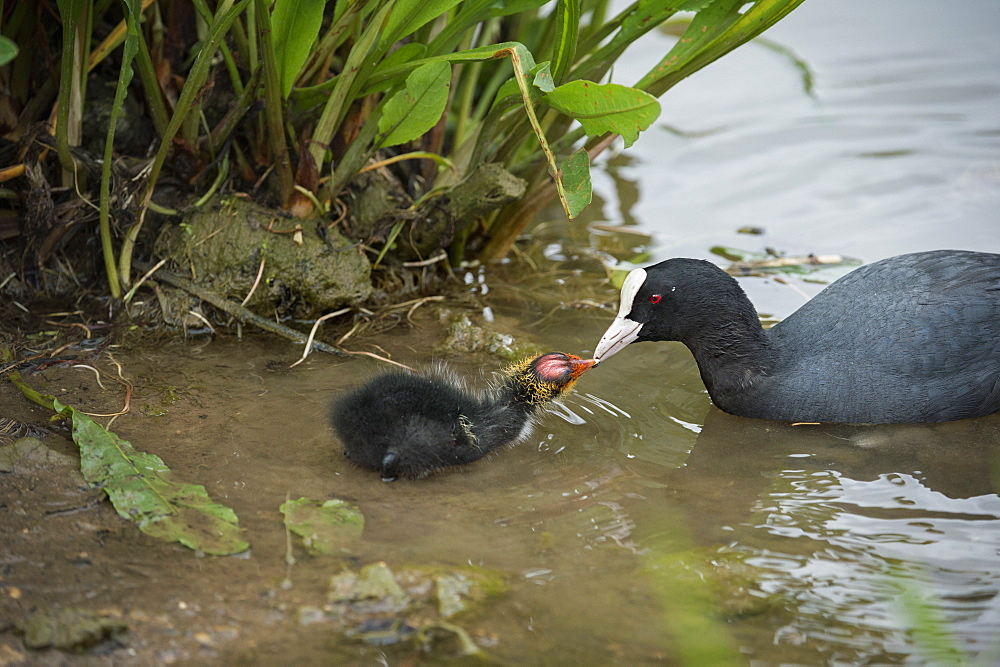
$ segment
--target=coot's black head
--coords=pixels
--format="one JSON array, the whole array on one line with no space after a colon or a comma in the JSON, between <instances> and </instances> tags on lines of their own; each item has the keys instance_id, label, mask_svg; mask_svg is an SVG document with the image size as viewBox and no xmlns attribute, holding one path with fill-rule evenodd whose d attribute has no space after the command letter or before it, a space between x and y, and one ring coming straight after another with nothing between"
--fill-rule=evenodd
<instances>
[{"instance_id":1,"label":"coot's black head","mask_svg":"<svg viewBox=\"0 0 1000 667\"><path fill-rule=\"evenodd\" d=\"M704 336L719 326L726 317L746 317L744 312L750 304L739 284L731 277L711 262L696 259L674 258L643 269L636 269L629 273L622 286L619 313L600 341L595 351L594 359L599 362L613 355L630 343L640 341L681 341L692 347ZM757 321L755 312L751 312L753 322Z\"/></svg>"}]
</instances>

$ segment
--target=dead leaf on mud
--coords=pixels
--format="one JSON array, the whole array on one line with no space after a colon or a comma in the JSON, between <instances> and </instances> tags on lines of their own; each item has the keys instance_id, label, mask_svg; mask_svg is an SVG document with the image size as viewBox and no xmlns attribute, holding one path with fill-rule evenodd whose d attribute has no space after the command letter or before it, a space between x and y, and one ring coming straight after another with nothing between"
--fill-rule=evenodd
<instances>
[{"instance_id":1,"label":"dead leaf on mud","mask_svg":"<svg viewBox=\"0 0 1000 667\"><path fill-rule=\"evenodd\" d=\"M88 482L99 485L107 494L119 515L134 522L143 533L165 540L178 542L190 548L214 555L228 555L244 551L250 547L242 538L236 514L229 508L212 501L203 486L184 483L169 479L169 470L159 457L135 450L129 442L108 431L84 414L53 399L54 410L73 421L73 437L81 451L81 471Z\"/></svg>"}]
</instances>

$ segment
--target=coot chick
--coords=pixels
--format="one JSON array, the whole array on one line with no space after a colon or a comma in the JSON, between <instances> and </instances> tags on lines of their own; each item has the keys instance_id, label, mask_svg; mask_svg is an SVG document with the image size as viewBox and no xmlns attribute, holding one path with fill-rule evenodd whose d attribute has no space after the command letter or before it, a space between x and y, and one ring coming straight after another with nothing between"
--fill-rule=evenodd
<instances>
[{"instance_id":1,"label":"coot chick","mask_svg":"<svg viewBox=\"0 0 1000 667\"><path fill-rule=\"evenodd\" d=\"M672 259L630 273L622 286L620 312L598 345L593 358L600 363L635 341L681 341L692 351L710 396L720 409L738 416L778 420L865 423L901 423L938 422L979 417L1000 411L1000 254L943 250L894 256L859 268L833 283L783 321L764 331L755 309L735 279L710 262L692 259Z\"/></svg>"},{"instance_id":2,"label":"coot chick","mask_svg":"<svg viewBox=\"0 0 1000 667\"><path fill-rule=\"evenodd\" d=\"M473 462L501 446L516 443L528 437L535 417L543 404L557 398L571 387L583 372L594 365L594 361L563 353L553 352L514 364L500 371L496 382L484 391L470 391L459 378L442 367L427 375L395 371L384 374L337 400L333 405L331 417L332 425L343 444L346 456L359 467L380 472L384 481L392 481L398 477L421 478L441 468Z\"/></svg>"}]
</instances>

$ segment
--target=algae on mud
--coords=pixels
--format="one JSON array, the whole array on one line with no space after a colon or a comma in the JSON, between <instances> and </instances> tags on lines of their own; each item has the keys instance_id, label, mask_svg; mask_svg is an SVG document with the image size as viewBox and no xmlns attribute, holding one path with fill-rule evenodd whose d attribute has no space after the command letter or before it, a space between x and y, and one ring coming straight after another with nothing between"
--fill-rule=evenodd
<instances>
[{"instance_id":1,"label":"algae on mud","mask_svg":"<svg viewBox=\"0 0 1000 667\"><path fill-rule=\"evenodd\" d=\"M385 562L376 562L363 567L356 572L347 568L330 579L327 603L320 614L310 609L300 610L300 619L309 618L309 624L326 620L334 621L344 629L346 635L372 645L392 645L415 639L431 645L435 630L443 630L457 640L458 647L453 653L459 655L484 655L463 629L451 622L452 617L478 609L489 599L503 594L507 587L504 576L499 573L476 567L453 568L408 566L392 570Z\"/></svg>"},{"instance_id":2,"label":"algae on mud","mask_svg":"<svg viewBox=\"0 0 1000 667\"><path fill-rule=\"evenodd\" d=\"M257 313L268 316L278 313L286 317L313 318L340 307L362 301L371 295L370 262L357 246L334 229L323 227L323 238L312 230L299 228L299 233L294 233L300 222L279 215L248 200L234 196L221 198L188 214L180 225L163 227L157 245L162 254L168 257L181 275L189 275L209 290L240 302L250 296L246 306ZM254 291L254 284L263 265L262 280ZM181 319L180 314L174 312L175 319Z\"/></svg>"},{"instance_id":3,"label":"algae on mud","mask_svg":"<svg viewBox=\"0 0 1000 667\"><path fill-rule=\"evenodd\" d=\"M117 642L128 630L127 622L114 615L84 609L65 608L48 611L39 611L25 618L17 624L17 631L21 635L26 647L34 651L50 648L73 653L82 653L104 642Z\"/></svg>"},{"instance_id":4,"label":"algae on mud","mask_svg":"<svg viewBox=\"0 0 1000 667\"><path fill-rule=\"evenodd\" d=\"M339 499L332 499L322 502L303 497L296 500L288 500L278 508L284 516L285 525L288 529L301 537L306 548L312 555L332 555L340 552L347 552L344 543L359 537L364 529L364 516L356 506Z\"/></svg>"}]
</instances>

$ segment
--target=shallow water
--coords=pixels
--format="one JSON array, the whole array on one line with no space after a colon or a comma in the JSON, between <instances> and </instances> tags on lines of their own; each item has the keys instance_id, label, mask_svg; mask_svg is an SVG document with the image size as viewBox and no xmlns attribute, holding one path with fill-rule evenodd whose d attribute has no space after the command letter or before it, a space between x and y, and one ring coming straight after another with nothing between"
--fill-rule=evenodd
<instances>
[{"instance_id":1,"label":"shallow water","mask_svg":"<svg viewBox=\"0 0 1000 667\"><path fill-rule=\"evenodd\" d=\"M729 643L746 658L768 663L954 661L961 655L995 661L1000 607L1000 496L1000 416L950 424L894 426L791 425L732 417L712 408L685 349L670 345L647 345L643 361L671 380L651 383L643 367L601 368L582 377L577 390L548 415L527 443L476 463L417 482L386 483L347 464L324 420L329 399L381 369L376 362L316 356L290 371L299 349L284 343L223 340L169 344L158 351L115 355L137 387L132 408L141 413L118 420L113 429L140 448L159 454L180 480L204 484L213 498L235 509L253 549L246 558L197 558L190 550L144 537L109 508L36 474L26 488L4 498L3 585L20 590L17 600L0 600L8 618L51 605L114 609L130 622L130 649L137 659L161 661L346 662L369 664L384 654L392 665L413 656L411 647L371 647L342 638L333 622L299 625L299 609L323 606L329 577L347 567L383 560L391 565L482 566L507 576L508 592L455 622L489 643L489 653L502 661L557 664L674 662L695 654L680 630L689 616L707 613L721 621L706 631L711 643ZM309 557L297 546L291 590L284 590L286 542L278 507L288 497L345 498L365 512L365 533L340 557ZM94 411L109 409L121 396L99 390L87 371L53 369L29 379ZM558 326L537 328L533 338L545 347L580 348L601 332L605 320L588 311L568 311ZM424 330L396 330L371 340L403 362L421 363L436 342L434 325L418 317ZM474 380L498 362L467 355L451 359L457 370ZM916 632L909 616L929 606L942 621ZM493 301L503 324L507 305ZM942 627L948 634L943 644L932 641Z\"/></svg>"},{"instance_id":2,"label":"shallow water","mask_svg":"<svg viewBox=\"0 0 1000 667\"><path fill-rule=\"evenodd\" d=\"M699 638L761 664L1000 662L1000 416L953 424L881 427L792 425L731 417L712 407L689 353L676 343L632 346L587 375L526 443L475 464L420 481L387 483L346 463L324 421L329 400L383 368L376 361L315 356L289 371L302 350L282 342L222 339L170 343L148 351L114 353L136 388L132 415L117 419L112 429L237 511L253 551L245 558L199 558L187 549L146 538L58 470L2 476L4 517L0 525L0 664L19 648L7 624L36 608L71 606L112 610L130 622L129 646L102 659L121 662L396 663L416 660L411 648L373 647L343 638L331 622L302 625L298 610L323 605L330 574L371 562L485 567L507 575L508 592L457 621L503 662L539 664L698 663ZM815 96L804 94L798 74L782 56L754 44L684 83L665 98L662 121L627 154L610 157L596 183L603 202L586 221L631 225L652 233L653 242L615 238L613 255L708 256L711 245L841 254L868 261L907 251L944 247L1000 251L1000 82L999 5L989 0L963 2L963 14L943 14L930 2L809 0L768 37L796 51L816 72ZM614 292L605 285L599 255L610 247L607 232L554 222L538 225L537 276L521 264L466 276L479 320L547 349L590 352L613 314ZM288 575L280 506L286 497L345 498L365 512L366 532L341 558L311 558L300 550ZM88 371L55 368L27 380L92 412L113 412L122 395L98 387ZM416 328L400 327L355 345L376 344L402 362L421 366L436 357L443 332L423 308ZM761 311L784 316L822 286L791 278L797 290L771 280L747 277L742 282ZM447 358L473 381L502 363L476 354ZM4 387L5 416L45 423ZM765 226L764 237L736 233L743 225ZM616 70L618 81L630 78L631 61ZM31 659L58 665L61 657L44 654Z\"/></svg>"}]
</instances>

